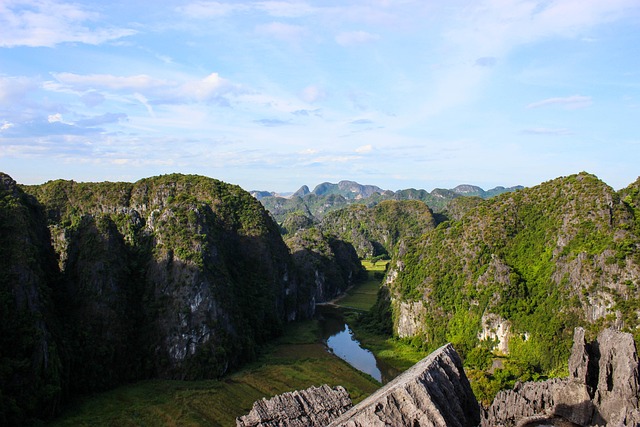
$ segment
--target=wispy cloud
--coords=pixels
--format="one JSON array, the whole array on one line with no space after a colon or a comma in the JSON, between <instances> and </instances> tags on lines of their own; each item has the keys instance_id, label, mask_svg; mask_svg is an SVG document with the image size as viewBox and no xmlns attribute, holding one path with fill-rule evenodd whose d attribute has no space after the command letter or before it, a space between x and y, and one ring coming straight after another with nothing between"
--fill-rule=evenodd
<instances>
[{"instance_id":1,"label":"wispy cloud","mask_svg":"<svg viewBox=\"0 0 640 427\"><path fill-rule=\"evenodd\" d=\"M592 98L588 96L575 95L567 97L557 97L549 98L539 101L534 102L527 105L526 108L531 109L552 106L561 106L567 109L574 109L587 107L592 105Z\"/></svg>"},{"instance_id":2,"label":"wispy cloud","mask_svg":"<svg viewBox=\"0 0 640 427\"><path fill-rule=\"evenodd\" d=\"M0 25L3 29L0 33L0 47L14 47L18 46L39 47L52 47L62 43L82 43L95 45L133 35L137 32L132 29L125 28L94 26L90 23L100 22L100 15L75 4L49 0L4 0L0 6Z\"/></svg>"},{"instance_id":3,"label":"wispy cloud","mask_svg":"<svg viewBox=\"0 0 640 427\"><path fill-rule=\"evenodd\" d=\"M276 17L295 18L305 16L313 13L318 9L311 6L305 2L295 1L260 1L253 4L255 7L266 12L270 15Z\"/></svg>"},{"instance_id":4,"label":"wispy cloud","mask_svg":"<svg viewBox=\"0 0 640 427\"><path fill-rule=\"evenodd\" d=\"M549 128L539 127L537 128L530 128L522 130L522 134L535 135L558 136L564 136L574 134L569 129L563 128Z\"/></svg>"},{"instance_id":5,"label":"wispy cloud","mask_svg":"<svg viewBox=\"0 0 640 427\"><path fill-rule=\"evenodd\" d=\"M492 67L496 65L497 63L497 58L493 57L481 57L476 59L475 64L475 65L483 67Z\"/></svg>"},{"instance_id":6,"label":"wispy cloud","mask_svg":"<svg viewBox=\"0 0 640 427\"><path fill-rule=\"evenodd\" d=\"M52 75L57 81L44 84L46 89L54 91L72 90L83 93L82 97L89 96L89 102L99 102L101 94L95 91L113 91L130 95L139 101L144 98L143 104L147 105L147 101L152 104L164 104L198 102L212 102L226 106L230 104L224 97L225 95L242 93L243 91L240 87L223 78L217 73L212 73L200 79L189 79L182 81L158 79L148 75L118 76L107 74L98 74L82 75L70 73L56 73ZM83 102L87 102L83 97Z\"/></svg>"},{"instance_id":7,"label":"wispy cloud","mask_svg":"<svg viewBox=\"0 0 640 427\"><path fill-rule=\"evenodd\" d=\"M366 125L375 123L372 120L368 119L357 119L352 121L351 120L350 124L357 125Z\"/></svg>"},{"instance_id":8,"label":"wispy cloud","mask_svg":"<svg viewBox=\"0 0 640 427\"><path fill-rule=\"evenodd\" d=\"M356 148L355 151L356 153L363 154L371 152L373 150L373 146L371 144L367 144Z\"/></svg>"},{"instance_id":9,"label":"wispy cloud","mask_svg":"<svg viewBox=\"0 0 640 427\"><path fill-rule=\"evenodd\" d=\"M308 103L312 104L319 101L324 99L326 96L326 92L320 87L316 85L310 85L305 87L300 94L301 99Z\"/></svg>"},{"instance_id":10,"label":"wispy cloud","mask_svg":"<svg viewBox=\"0 0 640 427\"><path fill-rule=\"evenodd\" d=\"M288 121L286 121L278 119L257 119L259 120L254 120L254 122L263 126L268 127L273 127L286 126L292 124Z\"/></svg>"},{"instance_id":11,"label":"wispy cloud","mask_svg":"<svg viewBox=\"0 0 640 427\"><path fill-rule=\"evenodd\" d=\"M169 84L167 81L156 79L144 74L129 76L118 76L107 74L94 74L82 75L66 72L61 73L53 73L53 77L61 84L76 90L83 90L104 89L115 90L140 91L156 87L165 87Z\"/></svg>"},{"instance_id":12,"label":"wispy cloud","mask_svg":"<svg viewBox=\"0 0 640 427\"><path fill-rule=\"evenodd\" d=\"M357 45L377 40L381 37L378 35L369 33L365 31L351 31L349 32L342 32L336 35L335 39L337 43L343 46L350 46Z\"/></svg>"},{"instance_id":13,"label":"wispy cloud","mask_svg":"<svg viewBox=\"0 0 640 427\"><path fill-rule=\"evenodd\" d=\"M248 8L244 5L240 4L225 3L214 1L194 1L183 6L178 7L177 11L185 15L190 18L197 19L207 19L225 16L237 11Z\"/></svg>"},{"instance_id":14,"label":"wispy cloud","mask_svg":"<svg viewBox=\"0 0 640 427\"><path fill-rule=\"evenodd\" d=\"M298 25L290 24L279 22L273 22L266 24L261 24L256 27L256 34L264 35L295 44L299 43L302 38L306 36L307 32L305 27Z\"/></svg>"},{"instance_id":15,"label":"wispy cloud","mask_svg":"<svg viewBox=\"0 0 640 427\"><path fill-rule=\"evenodd\" d=\"M38 84L32 79L21 76L16 77L0 75L0 105L6 104L7 105L11 105L15 103L20 99L24 98L27 92L36 88Z\"/></svg>"}]
</instances>

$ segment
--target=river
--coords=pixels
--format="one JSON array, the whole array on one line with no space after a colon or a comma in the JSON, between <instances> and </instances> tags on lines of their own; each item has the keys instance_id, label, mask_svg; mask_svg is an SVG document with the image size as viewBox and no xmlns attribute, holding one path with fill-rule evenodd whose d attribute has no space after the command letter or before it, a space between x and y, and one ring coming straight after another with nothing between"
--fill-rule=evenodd
<instances>
[{"instance_id":1,"label":"river","mask_svg":"<svg viewBox=\"0 0 640 427\"><path fill-rule=\"evenodd\" d=\"M396 377L400 372L377 358L370 350L363 348L354 336L352 331L337 307L330 305L318 305L316 308L316 317L321 325L322 338L326 345L329 351L344 360L356 369L368 374L378 381L384 384Z\"/></svg>"}]
</instances>

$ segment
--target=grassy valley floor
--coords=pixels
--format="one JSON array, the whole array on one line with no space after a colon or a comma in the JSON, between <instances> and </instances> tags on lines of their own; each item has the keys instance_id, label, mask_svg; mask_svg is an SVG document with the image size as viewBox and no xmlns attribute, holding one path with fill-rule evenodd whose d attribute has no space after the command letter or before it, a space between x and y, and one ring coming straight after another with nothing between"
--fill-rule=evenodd
<instances>
[{"instance_id":1,"label":"grassy valley floor","mask_svg":"<svg viewBox=\"0 0 640 427\"><path fill-rule=\"evenodd\" d=\"M320 339L319 325L315 319L289 325L285 335L266 348L257 361L238 372L220 380L188 381L149 380L125 386L76 401L61 416L50 424L57 427L66 426L234 426L236 417L248 413L254 401L289 391L327 384L331 386L341 385L348 390L355 404L379 388L380 384L371 377L354 369L345 362L328 352ZM351 288L336 304L352 315L368 310L374 304L380 283L380 277L374 273L384 271L385 264L379 262L375 264L363 262L369 271L369 280ZM394 366L405 369L424 356L415 352L402 351L401 343L373 335L367 335L365 341L367 346L372 345L374 353L379 352Z\"/></svg>"}]
</instances>

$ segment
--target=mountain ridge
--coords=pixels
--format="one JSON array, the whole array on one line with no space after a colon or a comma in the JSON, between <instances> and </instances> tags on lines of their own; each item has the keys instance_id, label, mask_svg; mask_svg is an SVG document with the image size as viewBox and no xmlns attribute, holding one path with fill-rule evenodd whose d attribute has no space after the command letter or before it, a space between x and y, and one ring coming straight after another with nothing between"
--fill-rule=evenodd
<instances>
[{"instance_id":1,"label":"mountain ridge","mask_svg":"<svg viewBox=\"0 0 640 427\"><path fill-rule=\"evenodd\" d=\"M516 191L525 188L519 185L508 187L499 186L486 191L480 187L473 185L463 184L451 189L436 188L430 192L426 190L411 188L394 191L386 190L374 185L364 185L353 181L343 180L336 184L327 182L319 184L311 191L308 186L304 185L291 195L286 197L273 192L253 190L249 193L260 201L279 223L283 223L288 215L301 212L314 220L320 221L327 213L343 208L352 204L360 204L371 207L385 200L419 200L425 203L436 213L444 211L449 203L453 200L460 197L477 197L484 199L494 197L503 193Z\"/></svg>"}]
</instances>

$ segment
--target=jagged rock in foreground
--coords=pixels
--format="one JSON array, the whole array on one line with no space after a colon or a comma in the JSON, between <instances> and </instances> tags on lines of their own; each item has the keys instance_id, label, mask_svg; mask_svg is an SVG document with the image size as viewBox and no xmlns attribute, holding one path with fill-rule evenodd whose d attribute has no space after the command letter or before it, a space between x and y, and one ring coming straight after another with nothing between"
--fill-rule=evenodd
<instances>
[{"instance_id":1,"label":"jagged rock in foreground","mask_svg":"<svg viewBox=\"0 0 640 427\"><path fill-rule=\"evenodd\" d=\"M327 385L319 387L314 387L304 390L285 393L274 397L268 400L264 399L255 402L250 413L237 419L235 424L239 427L267 427L271 426L288 427L324 426L353 406L352 402L346 390L340 386L332 388Z\"/></svg>"},{"instance_id":2,"label":"jagged rock in foreground","mask_svg":"<svg viewBox=\"0 0 640 427\"><path fill-rule=\"evenodd\" d=\"M348 426L353 427L376 426L448 426L452 427L477 426L480 421L479 407L463 369L461 360L451 344L447 344L434 352L366 399L333 421L329 426Z\"/></svg>"},{"instance_id":3,"label":"jagged rock in foreground","mask_svg":"<svg viewBox=\"0 0 640 427\"><path fill-rule=\"evenodd\" d=\"M553 379L542 382L517 383L513 390L503 391L498 394L482 419L482 427L501 427L549 425L568 426L635 426L640 425L639 392L639 365L635 344L631 335L610 329L606 329L599 334L595 342L586 344L583 328L576 328L574 335L574 343L569 361L569 378Z\"/></svg>"},{"instance_id":4,"label":"jagged rock in foreground","mask_svg":"<svg viewBox=\"0 0 640 427\"><path fill-rule=\"evenodd\" d=\"M450 343L434 352L356 406L346 411L352 404L343 387L332 389L327 386L284 394L270 399L256 402L249 414L237 419L237 427L260 426L308 426L313 427L338 426L362 427L367 426L413 426L456 427L477 426L480 422L480 410L462 366L461 360Z\"/></svg>"}]
</instances>

